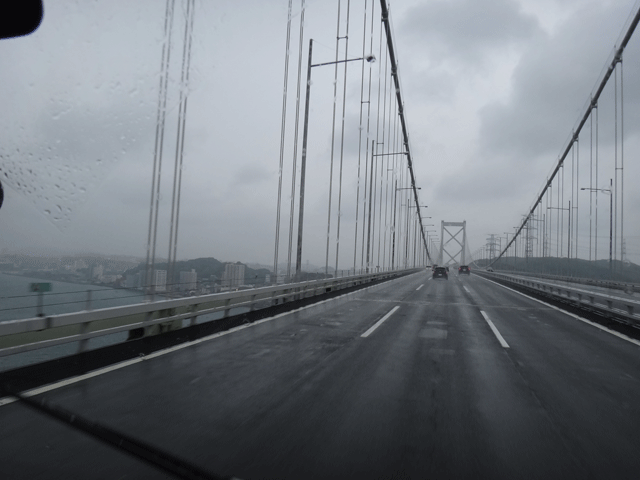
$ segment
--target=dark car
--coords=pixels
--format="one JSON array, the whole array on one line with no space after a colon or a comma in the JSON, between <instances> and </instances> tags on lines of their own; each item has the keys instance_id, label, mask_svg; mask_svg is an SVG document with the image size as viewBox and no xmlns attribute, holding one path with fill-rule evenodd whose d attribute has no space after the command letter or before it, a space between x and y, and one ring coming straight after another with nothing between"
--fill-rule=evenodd
<instances>
[{"instance_id":1,"label":"dark car","mask_svg":"<svg viewBox=\"0 0 640 480\"><path fill-rule=\"evenodd\" d=\"M448 273L446 268L444 267L436 267L433 272L433 274L432 278L434 279L439 278L443 278L447 280L448 280Z\"/></svg>"},{"instance_id":2,"label":"dark car","mask_svg":"<svg viewBox=\"0 0 640 480\"><path fill-rule=\"evenodd\" d=\"M466 265L460 265L458 269L458 274L465 274L470 275L470 271L471 271L470 267Z\"/></svg>"}]
</instances>

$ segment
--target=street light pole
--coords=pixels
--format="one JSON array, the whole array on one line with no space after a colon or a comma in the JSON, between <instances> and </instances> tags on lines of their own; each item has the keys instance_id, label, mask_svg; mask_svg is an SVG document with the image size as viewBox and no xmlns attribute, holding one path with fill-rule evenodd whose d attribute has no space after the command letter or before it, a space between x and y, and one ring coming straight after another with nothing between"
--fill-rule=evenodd
<instances>
[{"instance_id":1,"label":"street light pole","mask_svg":"<svg viewBox=\"0 0 640 480\"><path fill-rule=\"evenodd\" d=\"M311 83L310 79L311 75L312 57L312 47L313 39L309 40L309 52L307 74L306 95L303 134L303 139L301 160L299 206L298 236L297 243L296 266L296 279L300 281L302 258L302 243L303 227L304 205L304 196L307 150L308 126L310 91Z\"/></svg>"},{"instance_id":2,"label":"street light pole","mask_svg":"<svg viewBox=\"0 0 640 480\"><path fill-rule=\"evenodd\" d=\"M392 246L392 270L394 269L395 259L395 254L396 232L396 220L397 190L409 190L414 187L405 187L397 188L397 180L395 181L394 204L393 229ZM416 188L420 191L420 186Z\"/></svg>"},{"instance_id":3,"label":"street light pole","mask_svg":"<svg viewBox=\"0 0 640 480\"><path fill-rule=\"evenodd\" d=\"M610 279L614 278L613 277L612 260L612 237L613 221L612 217L613 213L613 182L610 178L610 187L609 191L610 199L610 236L609 255L609 259Z\"/></svg>"},{"instance_id":4,"label":"street light pole","mask_svg":"<svg viewBox=\"0 0 640 480\"><path fill-rule=\"evenodd\" d=\"M375 61L375 56L371 55L364 57L352 59L329 62L318 64L312 64L312 47L313 39L309 39L309 51L307 73L307 79L304 120L302 152L301 159L301 169L299 211L298 232L296 262L296 277L299 279L301 273L302 257L302 236L303 232L304 200L305 178L306 168L308 130L309 108L311 80L311 69L312 67L351 62L352 61L365 60L370 63Z\"/></svg>"},{"instance_id":5,"label":"street light pole","mask_svg":"<svg viewBox=\"0 0 640 480\"><path fill-rule=\"evenodd\" d=\"M581 190L594 191L600 191L609 195L610 197L610 227L609 262L610 278L613 278L612 258L613 236L612 238L613 222L613 217L612 219L613 211L613 181L614 180L610 179L610 189L585 188L581 188Z\"/></svg>"}]
</instances>

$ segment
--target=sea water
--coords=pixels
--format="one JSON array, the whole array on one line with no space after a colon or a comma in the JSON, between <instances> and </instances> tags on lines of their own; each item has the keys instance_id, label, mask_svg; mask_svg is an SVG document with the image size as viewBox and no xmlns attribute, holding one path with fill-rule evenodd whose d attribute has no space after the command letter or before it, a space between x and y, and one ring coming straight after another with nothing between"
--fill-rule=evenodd
<instances>
[{"instance_id":1,"label":"sea water","mask_svg":"<svg viewBox=\"0 0 640 480\"><path fill-rule=\"evenodd\" d=\"M144 294L139 290L117 289L86 284L77 284L58 281L45 280L14 275L0 274L0 322L36 317L38 313L38 294L30 291L30 283L51 283L51 291L43 294L42 313L47 316L86 310L113 307L144 302ZM73 354L78 350L78 342L69 343L9 356L0 357L0 372L15 368ZM90 339L87 346L91 349L125 341L127 337L127 331ZM89 289L91 301L89 305Z\"/></svg>"}]
</instances>

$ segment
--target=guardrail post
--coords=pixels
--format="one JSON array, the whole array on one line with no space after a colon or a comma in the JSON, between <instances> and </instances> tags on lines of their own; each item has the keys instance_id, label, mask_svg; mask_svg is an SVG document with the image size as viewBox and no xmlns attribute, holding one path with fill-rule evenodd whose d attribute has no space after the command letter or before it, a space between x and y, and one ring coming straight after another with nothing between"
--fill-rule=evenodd
<instances>
[{"instance_id":1,"label":"guardrail post","mask_svg":"<svg viewBox=\"0 0 640 480\"><path fill-rule=\"evenodd\" d=\"M613 308L613 301L611 300L606 300L609 310L612 310Z\"/></svg>"},{"instance_id":2,"label":"guardrail post","mask_svg":"<svg viewBox=\"0 0 640 480\"><path fill-rule=\"evenodd\" d=\"M190 317L190 320L189 325L192 326L196 324L197 316L199 315L195 315L192 317ZM191 308L192 312L196 312L197 310L198 304L194 304Z\"/></svg>"},{"instance_id":3,"label":"guardrail post","mask_svg":"<svg viewBox=\"0 0 640 480\"><path fill-rule=\"evenodd\" d=\"M80 339L77 353L81 353L85 351L87 347L89 339L83 338L84 339ZM80 333L80 335L83 335L87 333L89 325L89 322L85 322L81 324Z\"/></svg>"},{"instance_id":4,"label":"guardrail post","mask_svg":"<svg viewBox=\"0 0 640 480\"><path fill-rule=\"evenodd\" d=\"M43 302L44 292L40 291L38 294L37 311L37 315L38 317L42 317L44 316L43 309Z\"/></svg>"},{"instance_id":5,"label":"guardrail post","mask_svg":"<svg viewBox=\"0 0 640 480\"><path fill-rule=\"evenodd\" d=\"M230 308L228 308L230 304L231 299L229 297L225 302L225 307L226 307L223 314L223 318L227 318L229 316Z\"/></svg>"},{"instance_id":6,"label":"guardrail post","mask_svg":"<svg viewBox=\"0 0 640 480\"><path fill-rule=\"evenodd\" d=\"M142 336L145 337L151 334L151 330L153 327L153 325L145 325L143 329ZM156 312L148 312L145 316L145 322L143 323L148 324L152 319L153 321L153 317Z\"/></svg>"},{"instance_id":7,"label":"guardrail post","mask_svg":"<svg viewBox=\"0 0 640 480\"><path fill-rule=\"evenodd\" d=\"M634 315L634 306L629 304L626 304L626 305L629 315Z\"/></svg>"},{"instance_id":8,"label":"guardrail post","mask_svg":"<svg viewBox=\"0 0 640 480\"><path fill-rule=\"evenodd\" d=\"M251 302L250 311L254 311L255 307L255 299L256 295L252 295L251 298Z\"/></svg>"},{"instance_id":9,"label":"guardrail post","mask_svg":"<svg viewBox=\"0 0 640 480\"><path fill-rule=\"evenodd\" d=\"M86 306L85 310L89 311L90 309L91 311L92 299L92 290L90 289L88 290L87 291L87 295Z\"/></svg>"}]
</instances>

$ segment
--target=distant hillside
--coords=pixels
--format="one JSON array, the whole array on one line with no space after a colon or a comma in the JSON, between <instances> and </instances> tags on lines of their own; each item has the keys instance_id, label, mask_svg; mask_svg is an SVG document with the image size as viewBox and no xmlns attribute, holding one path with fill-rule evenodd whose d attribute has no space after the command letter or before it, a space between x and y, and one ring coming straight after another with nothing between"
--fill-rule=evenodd
<instances>
[{"instance_id":1,"label":"distant hillside","mask_svg":"<svg viewBox=\"0 0 640 480\"><path fill-rule=\"evenodd\" d=\"M501 259L492 266L497 270L506 271L515 271L547 274L604 280L612 279L616 281L628 283L640 283L640 266L630 262L624 264L619 261L612 261L613 276L610 275L609 259L593 261L581 259L574 259L550 257L525 259L520 257L514 258L510 257ZM475 262L481 267L488 265L489 261L479 260Z\"/></svg>"}]
</instances>

